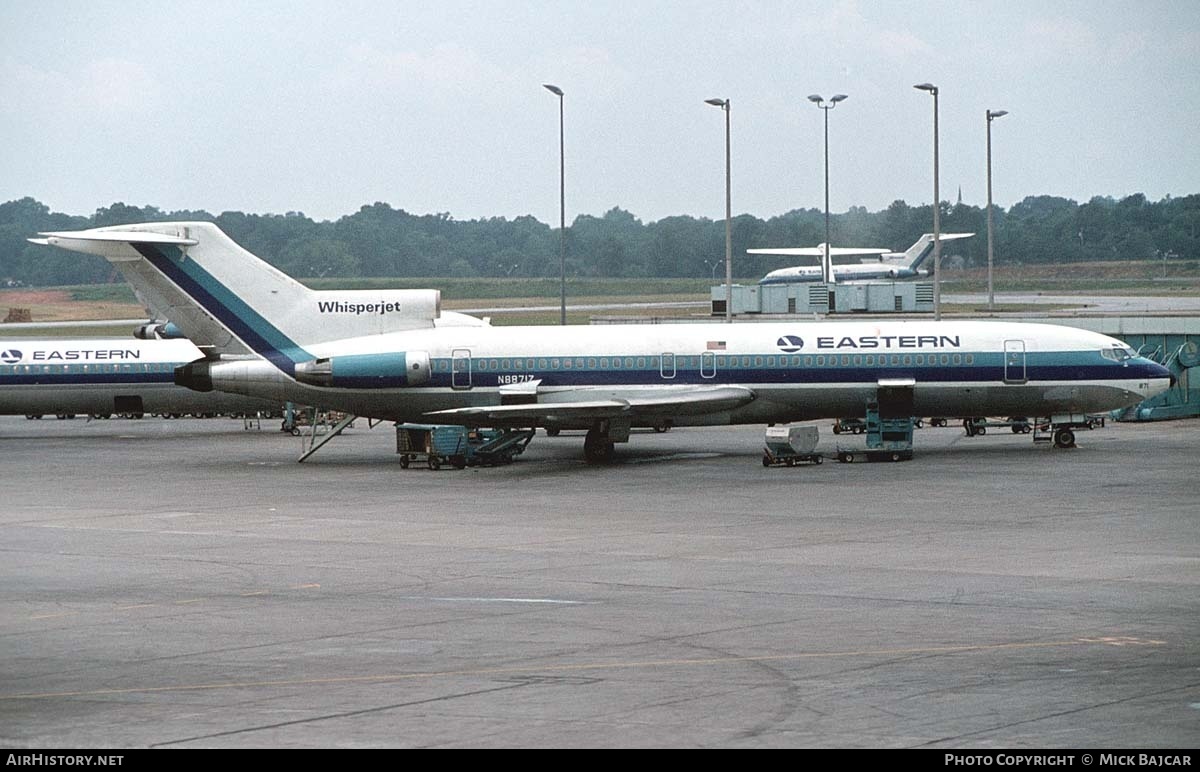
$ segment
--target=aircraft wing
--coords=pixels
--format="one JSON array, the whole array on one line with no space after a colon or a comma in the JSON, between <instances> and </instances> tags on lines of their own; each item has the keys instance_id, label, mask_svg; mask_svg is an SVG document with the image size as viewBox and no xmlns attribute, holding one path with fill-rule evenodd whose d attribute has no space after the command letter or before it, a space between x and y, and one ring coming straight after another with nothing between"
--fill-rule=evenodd
<instances>
[{"instance_id":1,"label":"aircraft wing","mask_svg":"<svg viewBox=\"0 0 1200 772\"><path fill-rule=\"evenodd\" d=\"M491 424L523 426L551 421L565 422L611 418L641 419L670 417L676 415L698 415L728 411L751 402L756 396L749 388L736 386L709 387L684 387L661 389L605 399L587 399L595 393L590 391L560 392L551 394L555 401L523 404L469 407L431 412L426 415L443 419L461 420L473 425Z\"/></svg>"}]
</instances>

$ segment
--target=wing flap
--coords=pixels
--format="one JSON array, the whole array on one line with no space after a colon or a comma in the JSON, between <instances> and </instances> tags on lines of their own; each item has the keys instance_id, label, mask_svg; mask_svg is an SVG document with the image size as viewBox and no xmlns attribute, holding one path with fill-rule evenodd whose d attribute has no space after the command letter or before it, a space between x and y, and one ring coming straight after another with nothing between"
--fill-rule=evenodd
<instances>
[{"instance_id":1,"label":"wing flap","mask_svg":"<svg viewBox=\"0 0 1200 772\"><path fill-rule=\"evenodd\" d=\"M608 399L588 399L595 393L585 390L547 395L555 401L513 405L480 406L430 412L428 416L440 419L461 420L481 424L492 422L501 423L596 420L624 417L632 419L681 415L700 415L727 411L746 404L755 398L754 392L747 387L726 386L706 388L685 387L662 389Z\"/></svg>"}]
</instances>

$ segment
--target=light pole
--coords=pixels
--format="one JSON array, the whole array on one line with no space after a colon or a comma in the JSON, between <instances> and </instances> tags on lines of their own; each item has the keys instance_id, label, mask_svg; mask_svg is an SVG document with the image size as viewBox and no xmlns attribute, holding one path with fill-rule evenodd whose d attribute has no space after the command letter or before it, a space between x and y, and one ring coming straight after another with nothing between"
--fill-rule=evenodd
<instances>
[{"instance_id":1,"label":"light pole","mask_svg":"<svg viewBox=\"0 0 1200 772\"><path fill-rule=\"evenodd\" d=\"M565 143L563 98L565 93L557 86L550 84L543 84L545 89L559 97L560 115L560 301L560 325L566 325L565 261Z\"/></svg>"},{"instance_id":2,"label":"light pole","mask_svg":"<svg viewBox=\"0 0 1200 772\"><path fill-rule=\"evenodd\" d=\"M732 251L731 228L731 188L730 137L730 100L713 98L705 100L707 104L719 107L725 112L726 133L726 164L726 254L725 258L726 272L726 293L725 314L727 323L732 323Z\"/></svg>"},{"instance_id":3,"label":"light pole","mask_svg":"<svg viewBox=\"0 0 1200 772\"><path fill-rule=\"evenodd\" d=\"M829 159L828 124L829 112L839 102L849 98L843 94L834 95L830 100L828 105L824 104L823 96L813 94L807 98L824 112L824 133L825 191L825 245L822 269L823 281L828 285L832 280L832 270L830 254L830 216L829 193Z\"/></svg>"},{"instance_id":4,"label":"light pole","mask_svg":"<svg viewBox=\"0 0 1200 772\"><path fill-rule=\"evenodd\" d=\"M987 110L986 114L987 122L987 198L987 241L988 259L987 274L988 296L988 311L994 311L993 266L993 212L992 187L991 123L996 118L1006 115L1007 111L1001 110L997 111Z\"/></svg>"},{"instance_id":5,"label":"light pole","mask_svg":"<svg viewBox=\"0 0 1200 772\"><path fill-rule=\"evenodd\" d=\"M914 85L916 89L929 92L933 96L934 116L933 123L934 195L933 208L934 234L934 319L939 321L941 317L940 298L940 283L941 279L940 266L941 255L940 234L940 212L938 138L938 99L939 89L930 82Z\"/></svg>"}]
</instances>

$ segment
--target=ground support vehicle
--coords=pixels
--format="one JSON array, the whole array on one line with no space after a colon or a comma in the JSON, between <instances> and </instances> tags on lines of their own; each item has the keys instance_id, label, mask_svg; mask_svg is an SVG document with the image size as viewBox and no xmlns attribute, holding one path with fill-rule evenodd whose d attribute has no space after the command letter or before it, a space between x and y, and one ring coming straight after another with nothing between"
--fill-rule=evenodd
<instances>
[{"instance_id":1,"label":"ground support vehicle","mask_svg":"<svg viewBox=\"0 0 1200 772\"><path fill-rule=\"evenodd\" d=\"M764 452L762 463L764 467L783 465L791 467L800 464L821 464L824 457L814 451L819 439L819 429L815 426L795 426L783 425L770 427L766 430Z\"/></svg>"},{"instance_id":2,"label":"ground support vehicle","mask_svg":"<svg viewBox=\"0 0 1200 772\"><path fill-rule=\"evenodd\" d=\"M436 470L447 464L461 470L469 466L489 466L509 463L524 451L534 435L533 430L470 429L457 425L413 424L396 424L397 450L402 468L408 468L412 463L424 460L430 469Z\"/></svg>"}]
</instances>

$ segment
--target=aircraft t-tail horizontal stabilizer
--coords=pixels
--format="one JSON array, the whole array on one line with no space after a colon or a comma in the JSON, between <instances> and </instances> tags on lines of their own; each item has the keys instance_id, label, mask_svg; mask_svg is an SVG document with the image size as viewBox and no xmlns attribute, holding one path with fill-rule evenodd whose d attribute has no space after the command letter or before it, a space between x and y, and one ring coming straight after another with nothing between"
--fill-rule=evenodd
<instances>
[{"instance_id":1,"label":"aircraft t-tail horizontal stabilizer","mask_svg":"<svg viewBox=\"0 0 1200 772\"><path fill-rule=\"evenodd\" d=\"M43 233L36 242L103 256L116 266L159 315L171 319L196 345L210 345L227 354L257 353L291 371L291 364L313 358L303 349L322 342L400 331L432 328L441 311L439 290L311 290L239 246L214 224L203 222L137 224L70 232Z\"/></svg>"},{"instance_id":2,"label":"aircraft t-tail horizontal stabilizer","mask_svg":"<svg viewBox=\"0 0 1200 772\"><path fill-rule=\"evenodd\" d=\"M933 254L933 233L925 233L905 252L894 256L890 254L885 257L886 260L895 262L914 270L928 257ZM940 233L939 242L946 242L971 237L975 235L974 233Z\"/></svg>"}]
</instances>

